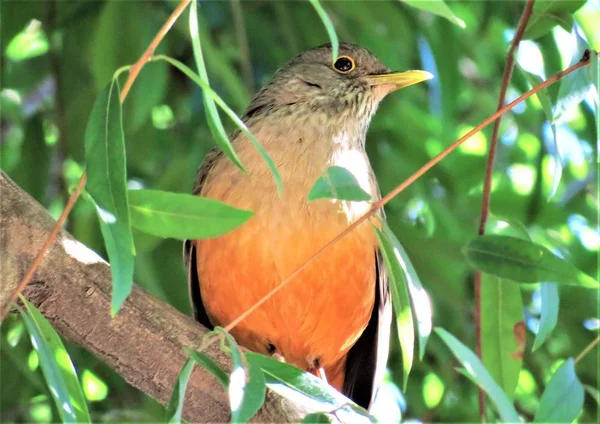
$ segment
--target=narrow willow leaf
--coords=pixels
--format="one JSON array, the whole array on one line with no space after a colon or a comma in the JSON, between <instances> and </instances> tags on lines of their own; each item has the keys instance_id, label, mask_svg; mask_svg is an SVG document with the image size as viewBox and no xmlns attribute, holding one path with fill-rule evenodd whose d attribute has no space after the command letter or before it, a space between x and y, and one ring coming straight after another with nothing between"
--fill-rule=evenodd
<instances>
[{"instance_id":1,"label":"narrow willow leaf","mask_svg":"<svg viewBox=\"0 0 600 424\"><path fill-rule=\"evenodd\" d=\"M590 67L583 67L567 75L561 79L554 113L553 122L561 122L566 113L581 102L585 98L594 82L590 71ZM585 40L580 36L575 25L572 31L572 36L577 47L573 50L570 65L574 65L580 61L586 50L589 50L589 46Z\"/></svg>"},{"instance_id":2,"label":"narrow willow leaf","mask_svg":"<svg viewBox=\"0 0 600 424\"><path fill-rule=\"evenodd\" d=\"M332 51L332 64L338 59L339 41L334 26L331 20L326 12L318 0L310 0L318 15L326 29L327 32L330 39Z\"/></svg>"},{"instance_id":3,"label":"narrow willow leaf","mask_svg":"<svg viewBox=\"0 0 600 424\"><path fill-rule=\"evenodd\" d=\"M181 370L172 392L169 402L166 409L166 421L169 423L181 423L186 390L195 362L191 357L185 363Z\"/></svg>"},{"instance_id":4,"label":"narrow willow leaf","mask_svg":"<svg viewBox=\"0 0 600 424\"><path fill-rule=\"evenodd\" d=\"M228 388L230 381L228 374L216 363L209 356L203 352L196 351L189 349L185 349L189 356L193 360L201 366L206 370L210 372L224 388Z\"/></svg>"},{"instance_id":5,"label":"narrow willow leaf","mask_svg":"<svg viewBox=\"0 0 600 424\"><path fill-rule=\"evenodd\" d=\"M401 259L399 254L392 242L385 233L376 228L375 229L381 251L388 271L392 298L392 302L396 315L396 320L400 345L401 346L403 366L403 390L406 391L409 373L412 367L414 354L414 327L408 290L407 279L401 265Z\"/></svg>"},{"instance_id":6,"label":"narrow willow leaf","mask_svg":"<svg viewBox=\"0 0 600 424\"><path fill-rule=\"evenodd\" d=\"M198 239L215 237L226 234L246 222L253 216L253 212L235 208L225 203L216 200L193 195L154 190L130 190L129 192L132 226L142 231L159 237L184 239Z\"/></svg>"},{"instance_id":7,"label":"narrow willow leaf","mask_svg":"<svg viewBox=\"0 0 600 424\"><path fill-rule=\"evenodd\" d=\"M308 196L308 202L320 199L328 198L349 201L366 201L371 200L371 196L361 188L355 176L350 171L345 168L337 166L328 167L325 172L316 182L313 186Z\"/></svg>"},{"instance_id":8,"label":"narrow willow leaf","mask_svg":"<svg viewBox=\"0 0 600 424\"><path fill-rule=\"evenodd\" d=\"M550 125L553 136L554 150L553 160L554 164L553 180L549 196L549 200L556 194L562 175L562 161L557 137L556 126L553 120L552 102L547 88L545 88L536 93L545 115ZM517 68L520 69L523 75L529 84L531 89L543 82L543 79L539 76L526 71L517 65Z\"/></svg>"},{"instance_id":9,"label":"narrow willow leaf","mask_svg":"<svg viewBox=\"0 0 600 424\"><path fill-rule=\"evenodd\" d=\"M551 31L556 25L560 25L569 32L573 23L573 13L585 4L585 0L536 0L533 7L532 13L523 36L524 39L532 39L537 38Z\"/></svg>"},{"instance_id":10,"label":"narrow willow leaf","mask_svg":"<svg viewBox=\"0 0 600 424\"><path fill-rule=\"evenodd\" d=\"M313 413L306 415L304 419L300 422L303 424L329 424L332 422L329 417L330 416L325 413L320 412L318 413Z\"/></svg>"},{"instance_id":11,"label":"narrow willow leaf","mask_svg":"<svg viewBox=\"0 0 600 424\"><path fill-rule=\"evenodd\" d=\"M534 422L543 423L569 423L574 421L582 410L584 401L584 389L575 372L574 360L570 357L555 372L548 383L541 398L539 407L535 415Z\"/></svg>"},{"instance_id":12,"label":"narrow willow leaf","mask_svg":"<svg viewBox=\"0 0 600 424\"><path fill-rule=\"evenodd\" d=\"M244 423L250 420L262 406L265 400L266 392L266 382L264 373L259 366L254 364L242 353L233 337L222 328L218 327L214 329L217 334L222 334L224 338L228 343L233 363L233 370L229 378L228 390L232 415L232 422L237 423L241 422Z\"/></svg>"},{"instance_id":13,"label":"narrow willow leaf","mask_svg":"<svg viewBox=\"0 0 600 424\"><path fill-rule=\"evenodd\" d=\"M217 105L226 113L233 122L255 147L269 168L274 178L278 193L281 194L283 190L282 180L277 168L272 159L256 138L252 134L244 123L226 103L219 97L217 93L212 90L208 84L204 81L188 67L179 61L164 55L156 55L151 60L162 60L167 62L178 69L201 87L204 93L212 98Z\"/></svg>"},{"instance_id":14,"label":"narrow willow leaf","mask_svg":"<svg viewBox=\"0 0 600 424\"><path fill-rule=\"evenodd\" d=\"M454 355L461 363L464 368L467 375L484 390L494 404L504 422L515 423L520 423L519 417L511 402L501 388L495 381L474 353L451 334L442 328L436 327L435 331L442 339L446 345L450 348Z\"/></svg>"},{"instance_id":15,"label":"narrow willow leaf","mask_svg":"<svg viewBox=\"0 0 600 424\"><path fill-rule=\"evenodd\" d=\"M595 387L589 385L585 385L583 386L586 392L590 395L597 405L600 405L600 391Z\"/></svg>"},{"instance_id":16,"label":"narrow willow leaf","mask_svg":"<svg viewBox=\"0 0 600 424\"><path fill-rule=\"evenodd\" d=\"M94 105L86 127L85 138L85 154L87 173L86 189L94 203L100 222L100 226L110 261L113 286L111 313L115 315L130 292L133 284L134 256L135 252L130 223L130 216L126 183L126 170L125 147L118 82L114 80L99 95Z\"/></svg>"},{"instance_id":17,"label":"narrow willow leaf","mask_svg":"<svg viewBox=\"0 0 600 424\"><path fill-rule=\"evenodd\" d=\"M230 160L240 168L245 171L245 169L231 144L224 128L216 107L214 99L203 90L203 96L206 115L210 130L217 144ZM194 56L200 78L206 86L209 86L208 76L203 57L200 40L198 27L197 4L197 0L192 0L189 18L189 26Z\"/></svg>"},{"instance_id":18,"label":"narrow willow leaf","mask_svg":"<svg viewBox=\"0 0 600 424\"><path fill-rule=\"evenodd\" d=\"M42 24L38 21L33 20L29 23L27 27L13 38L10 41L6 47L5 53L7 58L13 61L22 61L46 54L49 48L48 40L42 29Z\"/></svg>"},{"instance_id":19,"label":"narrow willow leaf","mask_svg":"<svg viewBox=\"0 0 600 424\"><path fill-rule=\"evenodd\" d=\"M520 288L516 283L483 273L481 285L481 328L483 364L497 383L504 391L508 397L512 398L516 389L522 364L522 359L525 346L526 328L523 315L523 303Z\"/></svg>"},{"instance_id":20,"label":"narrow willow leaf","mask_svg":"<svg viewBox=\"0 0 600 424\"><path fill-rule=\"evenodd\" d=\"M432 330L432 312L431 303L428 295L422 285L419 277L415 270L409 257L402 245L389 226L386 221L382 225L382 230L389 240L393 247L400 266L402 268L408 287L412 305L412 311L417 323L417 330L419 350L419 358L423 359L428 339Z\"/></svg>"},{"instance_id":21,"label":"narrow willow leaf","mask_svg":"<svg viewBox=\"0 0 600 424\"><path fill-rule=\"evenodd\" d=\"M25 299L20 297L28 312L18 308L31 339L32 344L38 356L41 369L60 416L63 422L87 423L91 422L82 389L72 362L59 336L39 310Z\"/></svg>"},{"instance_id":22,"label":"narrow willow leaf","mask_svg":"<svg viewBox=\"0 0 600 424\"><path fill-rule=\"evenodd\" d=\"M440 16L461 27L462 28L466 28L466 25L464 21L456 16L448 6L444 0L400 0L412 7L434 14Z\"/></svg>"},{"instance_id":23,"label":"narrow willow leaf","mask_svg":"<svg viewBox=\"0 0 600 424\"><path fill-rule=\"evenodd\" d=\"M553 283L541 283L541 315L538 330L533 344L532 351L537 350L545 341L556 325L558 320L559 302L559 293L557 284Z\"/></svg>"},{"instance_id":24,"label":"narrow willow leaf","mask_svg":"<svg viewBox=\"0 0 600 424\"><path fill-rule=\"evenodd\" d=\"M467 260L475 269L503 278L510 279L522 283L534 283L542 281L549 281L563 284L594 288L600 287L599 283L591 277L580 271L569 262L560 258L543 246L527 241L512 237L497 235L484 235L470 241L463 250Z\"/></svg>"}]
</instances>

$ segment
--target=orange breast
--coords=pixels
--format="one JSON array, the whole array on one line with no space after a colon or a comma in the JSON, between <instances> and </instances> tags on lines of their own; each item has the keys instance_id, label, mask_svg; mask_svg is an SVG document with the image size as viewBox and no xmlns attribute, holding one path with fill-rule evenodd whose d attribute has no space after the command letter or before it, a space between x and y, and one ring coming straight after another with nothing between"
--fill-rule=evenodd
<instances>
[{"instance_id":1,"label":"orange breast","mask_svg":"<svg viewBox=\"0 0 600 424\"><path fill-rule=\"evenodd\" d=\"M198 271L204 305L213 323L225 326L251 307L299 267L318 250L342 231L369 207L364 203L323 200L307 203L306 198L311 186L330 163L325 160L316 167L296 163L279 163L284 181L284 193L281 198L275 193L271 173L263 167L251 169L249 176L241 173L227 159L215 164L202 190L202 195L221 200L238 207L254 210L255 215L250 221L227 235L214 239L196 241ZM375 251L376 241L370 223L366 222L329 248L274 296L233 329L232 333L239 343L254 351L266 354L273 348L289 363L310 371L316 366L324 367L330 383L341 389L346 354L365 329L373 310L376 276ZM364 172L358 176L359 180L369 179L370 166L363 151L352 157ZM305 157L307 153L294 155L289 146L285 152L271 151L275 162ZM259 158L244 157L245 151L239 150L244 164L263 163Z\"/></svg>"}]
</instances>

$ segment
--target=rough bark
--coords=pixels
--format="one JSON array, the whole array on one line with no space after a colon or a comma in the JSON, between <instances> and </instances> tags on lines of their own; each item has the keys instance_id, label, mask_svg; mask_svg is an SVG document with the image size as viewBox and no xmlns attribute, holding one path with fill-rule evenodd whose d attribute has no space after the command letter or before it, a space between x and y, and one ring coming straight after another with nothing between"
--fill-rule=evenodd
<instances>
[{"instance_id":1,"label":"rough bark","mask_svg":"<svg viewBox=\"0 0 600 424\"><path fill-rule=\"evenodd\" d=\"M113 320L110 316L111 277L108 264L92 251L63 231L50 249L24 294L44 315L60 334L94 354L121 375L126 381L163 404L167 403L178 374L186 359L182 346L197 347L208 330L162 301L136 286L118 314ZM22 190L2 172L0 178L1 215L0 220L0 268L1 272L0 307L4 308L9 297L27 270L54 223L44 208ZM188 387L183 417L190 422L225 422L230 420L229 404L226 391L208 372L196 366ZM265 404L254 419L261 422L284 422L297 421L305 412L299 407L269 391ZM231 364L227 355L214 346L205 351L220 365L230 370Z\"/></svg>"}]
</instances>

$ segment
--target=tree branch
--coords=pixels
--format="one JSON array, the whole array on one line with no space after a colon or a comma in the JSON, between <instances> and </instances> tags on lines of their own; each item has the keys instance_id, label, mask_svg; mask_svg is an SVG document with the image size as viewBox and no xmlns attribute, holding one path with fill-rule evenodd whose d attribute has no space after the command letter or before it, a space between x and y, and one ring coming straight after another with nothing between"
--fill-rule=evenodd
<instances>
[{"instance_id":1,"label":"tree branch","mask_svg":"<svg viewBox=\"0 0 600 424\"><path fill-rule=\"evenodd\" d=\"M504 106L506 98L506 94L513 72L515 55L530 18L535 0L528 0L519 22L518 27L506 58L506 62L498 102L497 110L501 110ZM483 236L489 214L491 193L492 177L500 123L501 117L494 122L490 144L485 173L480 220L478 234ZM475 273L475 307L476 353L478 357L482 360L481 307L481 272ZM484 391L479 387L478 392L479 409L481 420L486 422L485 401Z\"/></svg>"},{"instance_id":2,"label":"tree branch","mask_svg":"<svg viewBox=\"0 0 600 424\"><path fill-rule=\"evenodd\" d=\"M29 301L35 304L59 333L94 354L112 368L131 384L163 404L167 403L178 374L186 359L182 346L198 348L208 329L136 286L115 319L110 318L111 276L108 264L97 255L64 231L60 231L24 292ZM1 172L0 177L1 206L0 231L0 266L2 270L2 283L0 287L0 307L7 307L12 292L27 271L55 222L39 204ZM231 420L227 392L204 368L196 367L188 386L183 418L191 422L223 422ZM264 406L254 419L263 422L283 422L298 421L307 411L270 391ZM231 369L230 357L214 345L206 349L206 353L227 370Z\"/></svg>"}]
</instances>

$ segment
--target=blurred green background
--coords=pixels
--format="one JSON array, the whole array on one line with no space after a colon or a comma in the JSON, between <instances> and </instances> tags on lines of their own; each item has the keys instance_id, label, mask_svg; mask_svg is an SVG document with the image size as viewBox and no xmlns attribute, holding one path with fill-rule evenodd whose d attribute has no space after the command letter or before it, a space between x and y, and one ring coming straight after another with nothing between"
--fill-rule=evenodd
<instances>
[{"instance_id":1,"label":"blurred green background","mask_svg":"<svg viewBox=\"0 0 600 424\"><path fill-rule=\"evenodd\" d=\"M116 68L136 61L178 2L174 1L1 1L0 6L1 87L0 102L1 167L57 218L83 169L83 133L96 93L107 84ZM381 105L368 134L367 148L383 193L387 193L446 146L495 111L507 49L524 6L522 1L448 1L450 8L466 24L465 28L397 1L323 1L341 40L365 45L393 70L425 69L435 74L436 79L389 96ZM557 193L550 197L556 154L550 126L536 96L503 117L493 182L492 214L524 223L536 242L548 246L590 275L596 275L600 235L598 229L597 147L593 92L584 102L565 113L556 128L563 171ZM442 326L473 348L473 274L459 250L477 233L486 154L491 131L490 127L473 138L386 206L388 220L409 254L432 301L435 325ZM323 25L308 1L203 1L199 3L201 38L212 86L238 114L274 71L301 51L329 41ZM189 193L197 169L213 143L204 115L201 89L165 63L149 63L138 78L123 107L130 185ZM381 404L390 423L399 419L428 422L478 420L476 387L454 369L458 364L438 337L431 336L424 360L416 363L405 394L398 389L402 371L398 341L394 338ZM561 288L559 323L549 339L535 354L530 352L540 313L539 284L523 287L528 342L516 397L517 410L531 420L544 386L560 362L579 353L598 333L598 294L578 288ZM11 315L1 327L0 414L2 421L56 421L58 417L20 319ZM94 421L161 421L163 408L132 387L94 357L76 346L66 345L82 381ZM135 282L185 313L190 314L180 242L134 233L137 252ZM537 39L523 41L517 61L524 69L548 77L568 66L575 51L572 34L558 25ZM93 206L81 198L67 221L67 229L78 239L102 255L106 254ZM193 66L187 10L157 50ZM583 384L598 387L598 349L576 366ZM591 0L574 16L579 24L598 17L599 0ZM516 69L507 97L510 101L529 88L521 73ZM598 405L587 395L580 422L598 422ZM550 88L550 96L557 97L557 85ZM598 50L598 37L589 41Z\"/></svg>"}]
</instances>

